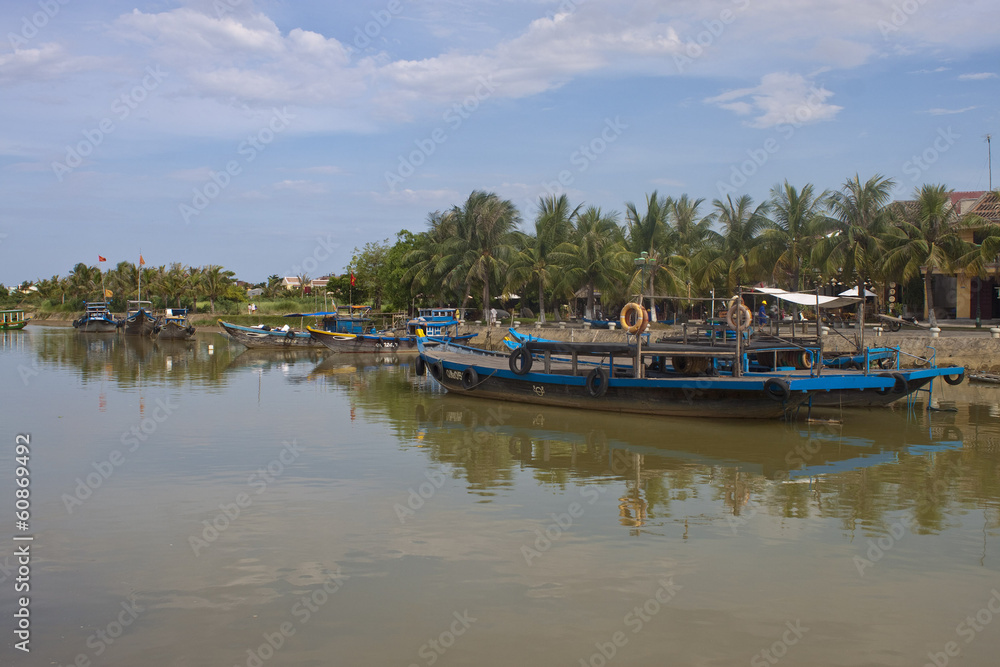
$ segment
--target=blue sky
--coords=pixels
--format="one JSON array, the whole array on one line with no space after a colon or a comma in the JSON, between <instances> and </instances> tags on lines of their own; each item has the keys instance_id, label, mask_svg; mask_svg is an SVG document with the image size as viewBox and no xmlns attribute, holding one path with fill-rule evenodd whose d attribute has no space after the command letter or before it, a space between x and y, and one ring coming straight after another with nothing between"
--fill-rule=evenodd
<instances>
[{"instance_id":1,"label":"blue sky","mask_svg":"<svg viewBox=\"0 0 1000 667\"><path fill-rule=\"evenodd\" d=\"M763 199L776 182L836 189L847 177L880 173L896 178L899 199L923 183L943 183L958 191L988 187L986 134L997 130L1000 93L1000 16L993 0L874 0L867 2L839 0L388 0L335 3L252 0L172 0L89 3L81 0L4 1L0 18L0 282L8 285L67 272L77 262L137 260L140 247L147 264L221 264L249 282L307 270L312 277L342 271L356 246L393 237L399 229L424 230L428 213L460 203L476 188L514 200L530 229L539 195L567 193L572 201L617 211L655 191L710 200L731 192Z\"/></svg>"}]
</instances>

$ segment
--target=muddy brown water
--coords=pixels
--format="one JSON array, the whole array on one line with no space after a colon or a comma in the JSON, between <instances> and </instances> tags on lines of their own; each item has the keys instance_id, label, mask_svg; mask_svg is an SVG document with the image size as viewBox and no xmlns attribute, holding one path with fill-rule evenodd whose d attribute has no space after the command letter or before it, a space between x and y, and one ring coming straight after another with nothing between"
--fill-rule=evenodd
<instances>
[{"instance_id":1,"label":"muddy brown water","mask_svg":"<svg viewBox=\"0 0 1000 667\"><path fill-rule=\"evenodd\" d=\"M5 455L0 463L7 545L0 554L5 665L426 665L854 665L995 664L1000 632L1000 387L935 384L931 412L926 397L888 409L828 411L822 423L650 418L497 403L445 394L429 377L415 377L412 358L245 351L213 333L169 345L34 326L0 339ZM30 528L19 532L14 523L15 437L30 434ZM17 593L13 536L31 534L30 593ZM15 650L15 614L21 594L29 597L31 654Z\"/></svg>"}]
</instances>

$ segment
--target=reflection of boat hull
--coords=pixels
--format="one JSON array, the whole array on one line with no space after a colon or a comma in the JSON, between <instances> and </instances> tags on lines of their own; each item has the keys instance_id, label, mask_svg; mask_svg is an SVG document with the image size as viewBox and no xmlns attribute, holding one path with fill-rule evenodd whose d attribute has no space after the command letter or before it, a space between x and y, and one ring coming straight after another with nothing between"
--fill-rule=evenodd
<instances>
[{"instance_id":1,"label":"reflection of boat hull","mask_svg":"<svg viewBox=\"0 0 1000 667\"><path fill-rule=\"evenodd\" d=\"M81 318L72 323L79 333L115 333L118 327L117 323L113 320L89 318Z\"/></svg>"},{"instance_id":2,"label":"reflection of boat hull","mask_svg":"<svg viewBox=\"0 0 1000 667\"><path fill-rule=\"evenodd\" d=\"M191 325L183 325L173 321L168 320L160 329L158 335L158 340L190 340L194 335L195 331L195 327Z\"/></svg>"},{"instance_id":3,"label":"reflection of boat hull","mask_svg":"<svg viewBox=\"0 0 1000 667\"><path fill-rule=\"evenodd\" d=\"M219 324L232 339L249 348L255 349L268 348L280 349L295 348L313 348L322 347L322 344L312 338L308 332L295 331L291 329L287 331L277 330L268 330L251 327L243 327L218 320Z\"/></svg>"},{"instance_id":4,"label":"reflection of boat hull","mask_svg":"<svg viewBox=\"0 0 1000 667\"><path fill-rule=\"evenodd\" d=\"M855 390L841 390L818 393L813 397L812 405L819 407L882 407L901 399L923 388L933 380L933 376L927 377L911 378L906 371L900 371L900 375L904 377L905 389L892 388L884 391L876 390L859 391Z\"/></svg>"},{"instance_id":5,"label":"reflection of boat hull","mask_svg":"<svg viewBox=\"0 0 1000 667\"><path fill-rule=\"evenodd\" d=\"M125 335L148 336L155 331L159 318L153 316L141 308L139 311L131 315L125 319L124 328Z\"/></svg>"}]
</instances>

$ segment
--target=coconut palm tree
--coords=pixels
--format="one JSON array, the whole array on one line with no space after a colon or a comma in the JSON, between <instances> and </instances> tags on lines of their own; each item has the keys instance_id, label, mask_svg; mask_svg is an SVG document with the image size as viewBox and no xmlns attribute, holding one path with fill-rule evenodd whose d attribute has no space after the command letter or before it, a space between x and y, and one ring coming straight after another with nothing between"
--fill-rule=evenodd
<instances>
[{"instance_id":1,"label":"coconut palm tree","mask_svg":"<svg viewBox=\"0 0 1000 667\"><path fill-rule=\"evenodd\" d=\"M642 269L636 270L629 290L643 292L648 288L650 296L655 295L655 279L659 273L666 280L668 290L678 291L685 282L682 272L687 262L673 252L677 244L677 235L668 222L673 203L671 198L660 199L656 191L646 197L646 213L640 214L634 203L626 203L627 241L629 250L635 254L647 252L645 269L648 273L648 284L636 290L632 288L641 282Z\"/></svg>"},{"instance_id":2,"label":"coconut palm tree","mask_svg":"<svg viewBox=\"0 0 1000 667\"><path fill-rule=\"evenodd\" d=\"M563 278L574 292L582 287L587 289L585 316L595 318L595 292L599 289L602 293L602 302L608 303L618 298L624 299L625 295L620 286L624 284L632 268L632 253L628 250L622 230L618 223L617 213L603 214L600 208L589 207L577 217L569 239L558 246L553 254L553 259L562 269Z\"/></svg>"},{"instance_id":3,"label":"coconut palm tree","mask_svg":"<svg viewBox=\"0 0 1000 667\"><path fill-rule=\"evenodd\" d=\"M537 284L539 304L539 323L545 323L545 294L557 281L561 268L555 260L555 249L570 236L580 205L571 210L568 197L564 194L558 197L551 195L540 200L538 213L536 217L534 235L521 234L521 248L511 263L507 281L512 285Z\"/></svg>"},{"instance_id":4,"label":"coconut palm tree","mask_svg":"<svg viewBox=\"0 0 1000 667\"><path fill-rule=\"evenodd\" d=\"M825 191L816 196L813 184L806 184L800 191L786 181L773 187L768 207L770 218L763 226L759 241L750 254L751 263L759 267L769 267L769 273L776 283L785 285L791 292L802 289L801 280L804 267L814 247L829 222L825 214L830 193Z\"/></svg>"},{"instance_id":5,"label":"coconut palm tree","mask_svg":"<svg viewBox=\"0 0 1000 667\"><path fill-rule=\"evenodd\" d=\"M713 201L715 220L722 225L722 234L710 231L703 247L692 259L692 277L701 288L720 280L728 292L734 292L739 286L754 282L761 273L760 269L749 262L749 257L760 240L759 235L768 223L769 202L763 202L754 208L752 198L748 195L742 195L734 202L730 194L725 201L717 199Z\"/></svg>"},{"instance_id":6,"label":"coconut palm tree","mask_svg":"<svg viewBox=\"0 0 1000 667\"><path fill-rule=\"evenodd\" d=\"M215 314L215 300L224 295L232 282L232 277L236 274L232 271L224 270L222 266L209 264L201 269L199 275L198 285L200 293L208 298L210 302L211 313Z\"/></svg>"},{"instance_id":7,"label":"coconut palm tree","mask_svg":"<svg viewBox=\"0 0 1000 667\"><path fill-rule=\"evenodd\" d=\"M899 282L905 282L924 272L925 305L931 326L938 325L934 308L932 284L934 271L950 271L960 266L971 273L982 274L984 261L977 246L962 239L959 231L976 225L977 219L961 219L949 196L951 191L943 185L925 185L915 191L916 200L892 208L895 222L888 235L892 247L887 253L884 260L887 273L899 277Z\"/></svg>"},{"instance_id":8,"label":"coconut palm tree","mask_svg":"<svg viewBox=\"0 0 1000 667\"><path fill-rule=\"evenodd\" d=\"M821 260L827 272L839 271L845 277L854 277L861 300L858 306L858 317L860 337L863 344L863 327L865 310L864 283L868 277L878 275L884 259L885 245L883 238L888 230L890 218L887 209L895 181L876 173L863 184L858 175L844 183L840 191L831 195L829 204L833 217L826 234L817 247L817 258Z\"/></svg>"},{"instance_id":9,"label":"coconut palm tree","mask_svg":"<svg viewBox=\"0 0 1000 667\"><path fill-rule=\"evenodd\" d=\"M512 201L500 199L496 194L483 191L473 191L462 207L456 209L457 223L457 234L452 240L446 243L442 263L454 266L456 281L472 286L480 286L482 290L482 301L484 313L489 310L493 294L493 287L502 280L502 273L506 270L517 251L514 232L521 219Z\"/></svg>"}]
</instances>

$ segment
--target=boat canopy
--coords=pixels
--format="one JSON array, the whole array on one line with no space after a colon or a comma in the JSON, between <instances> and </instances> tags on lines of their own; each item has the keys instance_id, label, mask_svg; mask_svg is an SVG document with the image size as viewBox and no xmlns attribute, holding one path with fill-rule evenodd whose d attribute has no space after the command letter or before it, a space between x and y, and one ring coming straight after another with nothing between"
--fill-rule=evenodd
<instances>
[{"instance_id":1,"label":"boat canopy","mask_svg":"<svg viewBox=\"0 0 1000 667\"><path fill-rule=\"evenodd\" d=\"M814 307L818 306L825 309L840 308L856 304L862 300L858 297L817 295L813 293L805 293L789 292L776 288L757 287L754 291L766 294L785 301L808 307Z\"/></svg>"}]
</instances>

